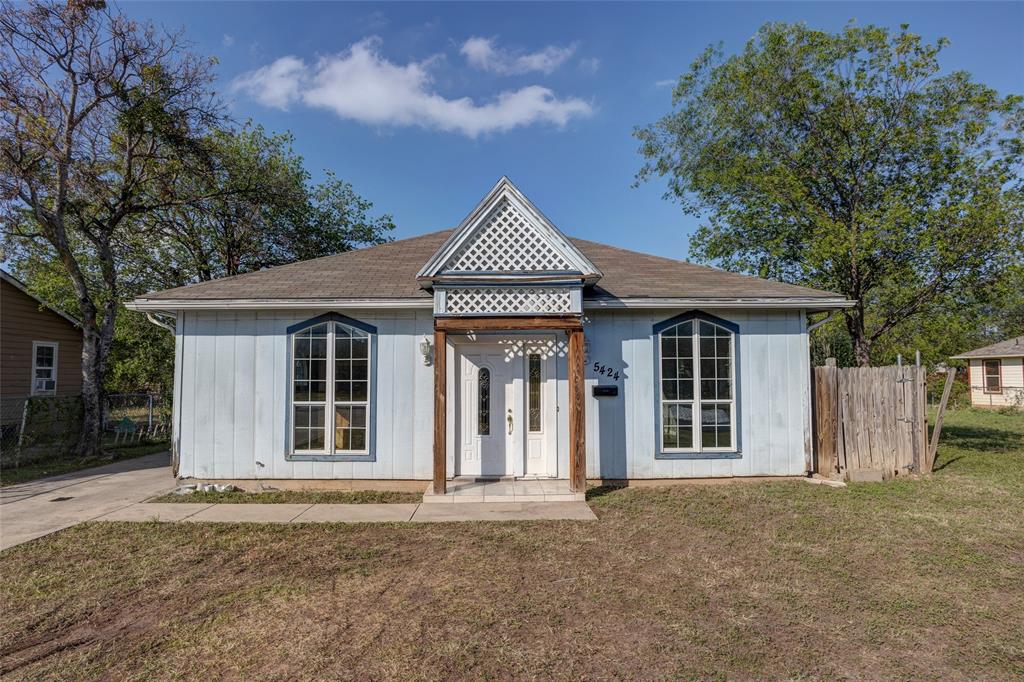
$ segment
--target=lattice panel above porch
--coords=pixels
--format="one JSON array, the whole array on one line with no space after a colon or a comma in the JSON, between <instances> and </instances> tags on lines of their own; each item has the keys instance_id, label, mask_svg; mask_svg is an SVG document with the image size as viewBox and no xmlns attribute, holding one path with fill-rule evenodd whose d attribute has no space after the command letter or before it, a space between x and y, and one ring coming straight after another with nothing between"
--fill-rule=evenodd
<instances>
[{"instance_id":1,"label":"lattice panel above porch","mask_svg":"<svg viewBox=\"0 0 1024 682\"><path fill-rule=\"evenodd\" d=\"M569 314L580 311L574 311L571 291L564 287L523 287L501 286L495 287L450 288L445 292L446 302L444 313L452 315L499 314Z\"/></svg>"},{"instance_id":2,"label":"lattice panel above porch","mask_svg":"<svg viewBox=\"0 0 1024 682\"><path fill-rule=\"evenodd\" d=\"M506 199L500 202L485 225L447 261L442 271L455 272L506 272L574 270L573 266L565 259L515 206Z\"/></svg>"}]
</instances>

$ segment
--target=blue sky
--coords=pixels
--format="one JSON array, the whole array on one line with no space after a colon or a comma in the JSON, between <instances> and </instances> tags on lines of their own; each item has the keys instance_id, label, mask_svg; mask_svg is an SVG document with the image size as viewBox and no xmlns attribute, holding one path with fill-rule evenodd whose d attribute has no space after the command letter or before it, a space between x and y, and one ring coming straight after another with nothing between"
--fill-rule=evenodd
<instances>
[{"instance_id":1,"label":"blue sky","mask_svg":"<svg viewBox=\"0 0 1024 682\"><path fill-rule=\"evenodd\" d=\"M292 130L296 149L317 178L328 168L396 219L398 238L455 226L502 174L508 175L565 233L651 253L686 258L688 237L700 222L662 198L664 185L658 181L635 189L630 185L641 162L631 133L635 125L651 123L670 109L671 84L706 44L722 41L727 53L736 52L766 21L804 21L817 28L838 30L849 20L895 27L904 22L930 42L943 35L953 42L941 57L944 70L965 69L1003 93L1024 93L1024 3L771 3L587 4L583 3L373 4L236 2L172 3L133 2L121 5L130 15L185 30L199 52L217 56L219 85L237 120L252 119L275 131Z\"/></svg>"}]
</instances>

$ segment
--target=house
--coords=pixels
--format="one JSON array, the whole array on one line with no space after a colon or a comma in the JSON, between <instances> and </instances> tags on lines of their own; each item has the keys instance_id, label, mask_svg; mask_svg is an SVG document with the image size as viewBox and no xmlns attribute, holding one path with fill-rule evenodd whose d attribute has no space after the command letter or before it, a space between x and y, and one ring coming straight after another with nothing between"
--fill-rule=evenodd
<instances>
[{"instance_id":1,"label":"house","mask_svg":"<svg viewBox=\"0 0 1024 682\"><path fill-rule=\"evenodd\" d=\"M82 335L76 320L30 293L22 283L5 271L0 270L0 421L5 435L19 424L26 399L33 396L73 396L81 393L82 379L81 367Z\"/></svg>"},{"instance_id":2,"label":"house","mask_svg":"<svg viewBox=\"0 0 1024 682\"><path fill-rule=\"evenodd\" d=\"M360 250L145 295L129 306L174 318L176 339L173 437L179 477L208 479L428 481L442 494L453 477L552 478L580 493L587 479L617 479L804 475L811 467L812 442L808 313L846 307L850 302L832 293L750 277L565 236L507 178L501 178L458 227Z\"/></svg>"},{"instance_id":3,"label":"house","mask_svg":"<svg viewBox=\"0 0 1024 682\"><path fill-rule=\"evenodd\" d=\"M1002 407L1013 406L1024 409L1024 335L1013 338L960 354L952 358L968 361L968 373L972 405L979 407Z\"/></svg>"}]
</instances>

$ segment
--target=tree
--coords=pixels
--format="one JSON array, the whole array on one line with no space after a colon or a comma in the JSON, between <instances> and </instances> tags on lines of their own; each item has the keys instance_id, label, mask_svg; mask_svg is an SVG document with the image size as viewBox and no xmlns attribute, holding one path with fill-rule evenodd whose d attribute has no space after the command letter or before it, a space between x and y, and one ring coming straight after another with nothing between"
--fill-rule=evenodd
<instances>
[{"instance_id":1,"label":"tree","mask_svg":"<svg viewBox=\"0 0 1024 682\"><path fill-rule=\"evenodd\" d=\"M139 238L137 217L155 209L195 199L173 192L177 178L192 171L186 161L202 157L198 142L208 126L218 120L219 109L209 93L211 63L184 51L180 35L159 33L150 25L139 25L98 1L74 0L64 5L35 1L25 5L1 4L0 11L0 194L7 236L40 243L59 261L74 292L77 316L82 323L83 430L75 451L82 457L98 455L101 448L104 379L121 298L117 253Z\"/></svg>"},{"instance_id":2,"label":"tree","mask_svg":"<svg viewBox=\"0 0 1024 682\"><path fill-rule=\"evenodd\" d=\"M262 127L247 125L238 130L214 130L203 147L210 161L193 174L178 176L177 194L198 197L196 201L170 205L145 215L146 233L154 236L150 269L160 276L162 288L239 274L285 263L328 255L386 241L394 227L390 214L370 219L371 203L355 193L352 187L328 172L325 182L314 185L301 157L291 151L291 134L267 134Z\"/></svg>"},{"instance_id":3,"label":"tree","mask_svg":"<svg viewBox=\"0 0 1024 682\"><path fill-rule=\"evenodd\" d=\"M673 110L658 122L636 131L644 161L637 181L668 177L668 193L691 214L709 213L690 245L695 257L733 269L836 291L856 302L841 314L857 364L869 364L874 345L899 326L941 301L968 301L978 291L996 283L1019 256L1022 231L1022 97L1002 96L960 71L940 76L938 57L946 41L929 46L903 26L897 33L871 26L830 34L801 25L767 24L739 54L724 59L720 48L708 47L680 78L673 94Z\"/></svg>"}]
</instances>

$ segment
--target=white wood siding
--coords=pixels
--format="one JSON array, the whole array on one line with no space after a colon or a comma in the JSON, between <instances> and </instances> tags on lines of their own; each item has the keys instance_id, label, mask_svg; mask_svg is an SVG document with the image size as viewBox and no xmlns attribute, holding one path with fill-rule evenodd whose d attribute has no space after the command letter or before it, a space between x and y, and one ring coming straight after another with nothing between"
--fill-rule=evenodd
<instances>
[{"instance_id":1,"label":"white wood siding","mask_svg":"<svg viewBox=\"0 0 1024 682\"><path fill-rule=\"evenodd\" d=\"M982 407L998 407L1011 406L1024 407L1024 358L991 358L1001 360L1001 382L1002 390L998 393L992 393L984 391L983 359L971 359L969 373L970 371L971 399L972 405Z\"/></svg>"},{"instance_id":2,"label":"white wood siding","mask_svg":"<svg viewBox=\"0 0 1024 682\"><path fill-rule=\"evenodd\" d=\"M708 309L703 311L738 324L737 437L740 457L735 459L658 459L658 404L654 325L684 311L596 312L589 314L591 322L584 327L589 347L586 371L587 475L592 478L666 478L778 475L800 475L806 471L811 440L809 359L804 311L745 311ZM594 398L591 387L598 384L618 384L619 396ZM595 374L594 361L621 370L619 382Z\"/></svg>"},{"instance_id":3,"label":"white wood siding","mask_svg":"<svg viewBox=\"0 0 1024 682\"><path fill-rule=\"evenodd\" d=\"M424 335L432 336L432 311L337 310L378 328L373 462L299 462L287 460L289 348L287 328L326 311L191 311L178 314L174 433L181 477L253 479L430 479L432 470L433 367L424 365L418 346ZM809 366L805 317L802 311L710 310L704 311L738 324L737 439L741 456L737 459L680 460L655 459L658 446L655 348L653 325L684 310L600 311L590 313L584 330L589 347L586 371L587 476L595 478L658 478L804 474L810 440ZM557 359L558 428L558 472L564 478L568 464L566 359ZM619 396L593 398L592 385L617 383ZM594 372L594 361L619 369L621 378L616 382Z\"/></svg>"},{"instance_id":4,"label":"white wood siding","mask_svg":"<svg viewBox=\"0 0 1024 682\"><path fill-rule=\"evenodd\" d=\"M179 473L181 477L252 479L429 479L432 471L433 367L425 366L418 347L423 335L433 335L431 311L396 311L340 310L336 311L377 327L376 401L373 418L376 444L374 462L324 462L290 461L285 458L290 420L288 404L289 346L286 328L327 311L295 311L181 312L178 319L180 341L180 397L175 403L175 435L180 459Z\"/></svg>"}]
</instances>

